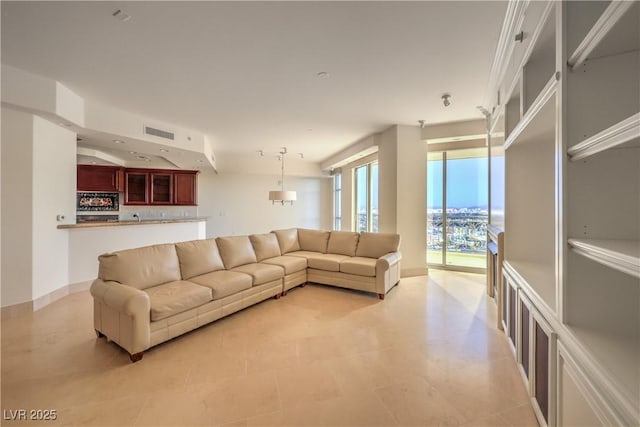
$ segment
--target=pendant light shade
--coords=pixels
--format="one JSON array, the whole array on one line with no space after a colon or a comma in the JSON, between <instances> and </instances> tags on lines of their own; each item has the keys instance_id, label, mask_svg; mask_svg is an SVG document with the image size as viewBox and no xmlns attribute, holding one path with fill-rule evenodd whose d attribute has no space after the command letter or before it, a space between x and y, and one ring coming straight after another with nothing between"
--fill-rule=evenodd
<instances>
[{"instance_id":1,"label":"pendant light shade","mask_svg":"<svg viewBox=\"0 0 640 427\"><path fill-rule=\"evenodd\" d=\"M296 191L285 191L284 186L284 157L287 152L287 148L282 146L282 151L280 151L281 171L281 189L269 191L269 199L274 205L277 201L283 205L287 203L293 204L293 201L297 200L297 195Z\"/></svg>"},{"instance_id":2,"label":"pendant light shade","mask_svg":"<svg viewBox=\"0 0 640 427\"><path fill-rule=\"evenodd\" d=\"M283 202L292 202L297 200L297 195L296 191L287 191L275 190L273 191L269 191L269 200L276 202L276 201Z\"/></svg>"}]
</instances>

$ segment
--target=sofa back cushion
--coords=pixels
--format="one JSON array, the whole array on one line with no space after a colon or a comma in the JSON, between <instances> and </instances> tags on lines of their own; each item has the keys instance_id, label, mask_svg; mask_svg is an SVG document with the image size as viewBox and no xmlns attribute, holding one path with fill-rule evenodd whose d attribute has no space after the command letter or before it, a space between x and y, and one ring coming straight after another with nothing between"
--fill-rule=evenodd
<instances>
[{"instance_id":1,"label":"sofa back cushion","mask_svg":"<svg viewBox=\"0 0 640 427\"><path fill-rule=\"evenodd\" d=\"M300 245L301 250L306 251L310 251L323 253L327 253L327 246L329 238L330 232L317 230L305 229L300 228L298 231L298 238Z\"/></svg>"},{"instance_id":2,"label":"sofa back cushion","mask_svg":"<svg viewBox=\"0 0 640 427\"><path fill-rule=\"evenodd\" d=\"M204 240L196 240L177 243L175 245L181 271L182 279L186 280L190 278L214 271L222 270L225 268L216 243L215 239L206 239Z\"/></svg>"},{"instance_id":3,"label":"sofa back cushion","mask_svg":"<svg viewBox=\"0 0 640 427\"><path fill-rule=\"evenodd\" d=\"M378 258L388 253L397 252L400 244L400 237L398 234L382 233L372 233L364 232L360 234L356 252L356 256L361 257Z\"/></svg>"},{"instance_id":4,"label":"sofa back cushion","mask_svg":"<svg viewBox=\"0 0 640 427\"><path fill-rule=\"evenodd\" d=\"M257 262L257 258L248 236L232 236L228 237L220 237L216 239L219 251L226 269L231 269L243 265Z\"/></svg>"},{"instance_id":5,"label":"sofa back cushion","mask_svg":"<svg viewBox=\"0 0 640 427\"><path fill-rule=\"evenodd\" d=\"M359 235L357 232L338 231L331 231L327 247L327 253L332 254L337 254L351 256L355 256Z\"/></svg>"},{"instance_id":6,"label":"sofa back cushion","mask_svg":"<svg viewBox=\"0 0 640 427\"><path fill-rule=\"evenodd\" d=\"M172 281L181 280L180 265L174 244L162 244L125 250L99 255L99 268L98 277L104 281L114 281L140 289L144 289Z\"/></svg>"},{"instance_id":7,"label":"sofa back cushion","mask_svg":"<svg viewBox=\"0 0 640 427\"><path fill-rule=\"evenodd\" d=\"M278 241L281 253L283 255L290 252L298 251L301 249L298 238L298 229L294 228L290 229L276 230L272 232L276 235Z\"/></svg>"},{"instance_id":8,"label":"sofa back cushion","mask_svg":"<svg viewBox=\"0 0 640 427\"><path fill-rule=\"evenodd\" d=\"M272 233L268 233L266 234L258 234L249 236L250 240L255 252L258 263L265 259L277 257L281 255L281 253L278 241L276 235Z\"/></svg>"}]
</instances>

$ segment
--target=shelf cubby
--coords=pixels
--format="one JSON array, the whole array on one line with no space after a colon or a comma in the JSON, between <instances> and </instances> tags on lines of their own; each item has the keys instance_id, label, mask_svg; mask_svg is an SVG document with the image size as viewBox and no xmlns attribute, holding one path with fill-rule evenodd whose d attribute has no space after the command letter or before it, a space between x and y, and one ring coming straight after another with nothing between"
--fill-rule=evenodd
<instances>
[{"instance_id":1,"label":"shelf cubby","mask_svg":"<svg viewBox=\"0 0 640 427\"><path fill-rule=\"evenodd\" d=\"M620 148L606 150L578 161L567 163L568 178L567 186L568 216L571 220L568 224L567 237L575 239L632 240L640 240L640 147L624 145Z\"/></svg>"},{"instance_id":2,"label":"shelf cubby","mask_svg":"<svg viewBox=\"0 0 640 427\"><path fill-rule=\"evenodd\" d=\"M607 373L616 390L620 392L628 402L636 402L640 401L640 347L640 288L637 277L611 268L607 265L592 260L574 251L569 251L566 300L567 327L576 338L582 348L591 355L601 370Z\"/></svg>"},{"instance_id":3,"label":"shelf cubby","mask_svg":"<svg viewBox=\"0 0 640 427\"><path fill-rule=\"evenodd\" d=\"M569 25L573 22L573 38L582 33L580 30L585 27L590 28L569 56L568 64L573 70L577 70L588 61L598 58L616 55L640 49L640 5L637 1L615 0L610 2L595 2L583 9L582 3L592 3L590 2L579 2L569 7L580 8L580 13L570 13ZM598 10L603 10L595 21L590 27L588 24ZM572 48L572 42L568 45Z\"/></svg>"},{"instance_id":4,"label":"shelf cubby","mask_svg":"<svg viewBox=\"0 0 640 427\"><path fill-rule=\"evenodd\" d=\"M556 71L556 38L555 23L556 19L555 8L552 8L546 18L545 22L536 38L530 57L523 68L522 77L522 115L526 114L529 110Z\"/></svg>"}]
</instances>

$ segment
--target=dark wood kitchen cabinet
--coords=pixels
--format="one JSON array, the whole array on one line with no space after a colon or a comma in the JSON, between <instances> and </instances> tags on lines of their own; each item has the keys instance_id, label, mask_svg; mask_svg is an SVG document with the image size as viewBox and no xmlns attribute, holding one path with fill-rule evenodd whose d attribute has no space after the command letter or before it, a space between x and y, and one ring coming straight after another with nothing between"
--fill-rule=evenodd
<instances>
[{"instance_id":1,"label":"dark wood kitchen cabinet","mask_svg":"<svg viewBox=\"0 0 640 427\"><path fill-rule=\"evenodd\" d=\"M98 192L120 192L124 191L124 168L117 166L78 165L77 166L77 191Z\"/></svg>"},{"instance_id":2,"label":"dark wood kitchen cabinet","mask_svg":"<svg viewBox=\"0 0 640 427\"><path fill-rule=\"evenodd\" d=\"M174 176L172 172L152 172L149 176L150 187L149 191L150 197L149 203L152 205L169 205L174 204L173 193L173 178Z\"/></svg>"},{"instance_id":3,"label":"dark wood kitchen cabinet","mask_svg":"<svg viewBox=\"0 0 640 427\"><path fill-rule=\"evenodd\" d=\"M149 193L148 189L149 185L149 173L144 171L132 170L126 170L125 173L126 180L125 191L125 205L145 205L149 204Z\"/></svg>"},{"instance_id":4,"label":"dark wood kitchen cabinet","mask_svg":"<svg viewBox=\"0 0 640 427\"><path fill-rule=\"evenodd\" d=\"M173 177L174 183L174 205L189 205L193 206L197 205L197 171L190 171L186 172L176 172Z\"/></svg>"},{"instance_id":5,"label":"dark wood kitchen cabinet","mask_svg":"<svg viewBox=\"0 0 640 427\"><path fill-rule=\"evenodd\" d=\"M154 169L125 169L126 180L124 205L189 205L193 206L197 205L197 171L170 170Z\"/></svg>"}]
</instances>

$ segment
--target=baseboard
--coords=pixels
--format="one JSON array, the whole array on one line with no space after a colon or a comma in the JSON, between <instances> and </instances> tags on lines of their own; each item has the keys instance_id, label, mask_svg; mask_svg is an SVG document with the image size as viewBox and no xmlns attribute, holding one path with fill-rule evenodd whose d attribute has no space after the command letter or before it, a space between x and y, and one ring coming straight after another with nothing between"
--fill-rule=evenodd
<instances>
[{"instance_id":1,"label":"baseboard","mask_svg":"<svg viewBox=\"0 0 640 427\"><path fill-rule=\"evenodd\" d=\"M27 302L15 304L10 306L2 307L1 312L1 319L7 319L22 316L33 312L33 301L27 301Z\"/></svg>"},{"instance_id":2,"label":"baseboard","mask_svg":"<svg viewBox=\"0 0 640 427\"><path fill-rule=\"evenodd\" d=\"M75 293L84 291L89 289L91 281L85 281L67 285L35 299L34 300L8 306L2 307L1 312L2 319L17 317L34 312L68 295Z\"/></svg>"},{"instance_id":3,"label":"baseboard","mask_svg":"<svg viewBox=\"0 0 640 427\"><path fill-rule=\"evenodd\" d=\"M428 270L427 266L422 268L417 268L401 269L401 273L400 277L403 278L408 277L423 276L428 274Z\"/></svg>"}]
</instances>

